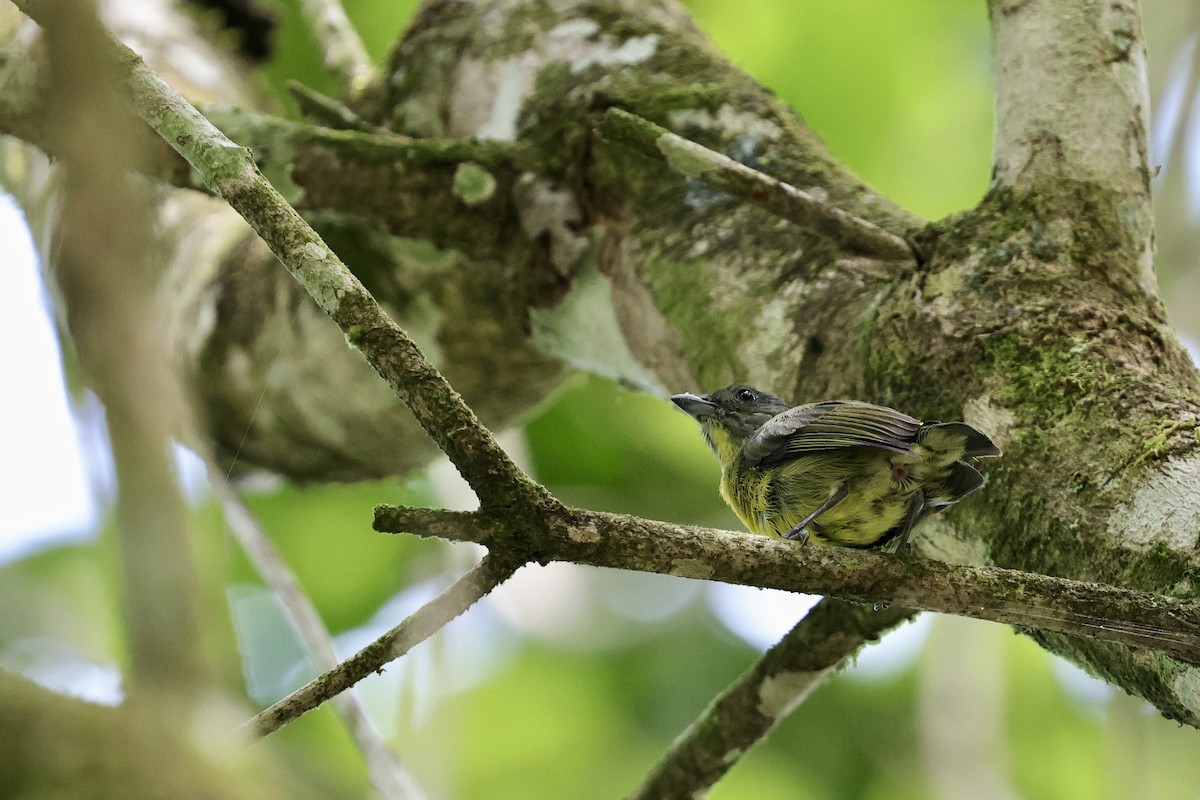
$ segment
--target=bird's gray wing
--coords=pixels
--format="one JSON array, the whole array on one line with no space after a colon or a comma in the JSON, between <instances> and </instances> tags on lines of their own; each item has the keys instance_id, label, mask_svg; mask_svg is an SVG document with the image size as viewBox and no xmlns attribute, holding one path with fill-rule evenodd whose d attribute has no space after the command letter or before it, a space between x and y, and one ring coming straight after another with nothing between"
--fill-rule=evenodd
<instances>
[{"instance_id":1,"label":"bird's gray wing","mask_svg":"<svg viewBox=\"0 0 1200 800\"><path fill-rule=\"evenodd\" d=\"M891 408L853 401L827 401L793 408L779 414L764 423L744 445L743 457L747 466L772 466L811 452L850 447L874 447L898 453L915 455L911 446L923 423Z\"/></svg>"}]
</instances>

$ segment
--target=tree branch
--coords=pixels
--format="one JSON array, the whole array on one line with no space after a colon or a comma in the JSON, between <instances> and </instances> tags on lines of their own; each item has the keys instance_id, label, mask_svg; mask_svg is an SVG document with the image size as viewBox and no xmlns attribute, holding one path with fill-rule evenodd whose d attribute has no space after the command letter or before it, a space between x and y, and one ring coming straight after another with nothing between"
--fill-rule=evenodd
<instances>
[{"instance_id":1,"label":"tree branch","mask_svg":"<svg viewBox=\"0 0 1200 800\"><path fill-rule=\"evenodd\" d=\"M285 86L297 105L302 116L313 123L343 130L354 130L366 132L385 132L371 125L342 103L315 90L295 80L289 80Z\"/></svg>"},{"instance_id":2,"label":"tree branch","mask_svg":"<svg viewBox=\"0 0 1200 800\"><path fill-rule=\"evenodd\" d=\"M489 512L456 513L384 505L376 507L374 529L480 543L499 553L530 546L538 561L564 561L832 596L856 602L885 603L916 610L933 611L1074 635L1163 652L1192 664L1200 664L1200 603L1139 591L993 567L956 565L924 558L910 558L832 546L798 546L790 541L572 508L544 508L544 534L530 542L525 532Z\"/></svg>"},{"instance_id":3,"label":"tree branch","mask_svg":"<svg viewBox=\"0 0 1200 800\"><path fill-rule=\"evenodd\" d=\"M65 164L57 212L61 225L52 252L45 256L69 312L65 316L85 372L103 404L117 482L116 515L122 579L121 602L130 661L125 681L132 694L150 689L163 700L193 700L211 679L203 652L187 514L170 458L169 437L184 411L178 378L163 350L160 332L164 322L153 302L153 290L161 264L153 256L153 199L146 187L126 179L143 155L132 132L140 125L122 109L119 86L109 71L95 67L108 39L92 2L59 4L50 11L51 27L44 38L50 77L46 103L56 111L47 120L46 133Z\"/></svg>"},{"instance_id":4,"label":"tree branch","mask_svg":"<svg viewBox=\"0 0 1200 800\"><path fill-rule=\"evenodd\" d=\"M1076 0L1063 5L1008 0L989 0L994 73L996 77L996 131L992 187L1010 187L1022 193L1041 194L1043 187L1074 180L1098 186L1120 198L1121 210L1106 223L1130 242L1138 256L1120 265L1149 297L1157 297L1158 289L1153 267L1154 219L1148 159L1150 101L1146 76L1146 50L1137 3Z\"/></svg>"},{"instance_id":5,"label":"tree branch","mask_svg":"<svg viewBox=\"0 0 1200 800\"><path fill-rule=\"evenodd\" d=\"M220 504L229 527L256 570L283 607L294 631L319 670L328 671L338 666L330 635L317 610L302 589L297 579L239 494L228 482L228 478L213 466L209 461L208 476L211 489ZM400 759L379 735L357 695L351 692L343 692L333 699L335 707L364 757L373 787L384 800L420 799L425 796Z\"/></svg>"},{"instance_id":6,"label":"tree branch","mask_svg":"<svg viewBox=\"0 0 1200 800\"><path fill-rule=\"evenodd\" d=\"M610 140L634 148L643 154L667 164L674 171L688 178L698 179L717 189L744 199L782 218L825 235L851 250L884 259L913 261L914 252L905 240L868 221L855 216L789 184L746 166L724 155L671 132L643 118L617 108L608 109L600 125L600 133Z\"/></svg>"},{"instance_id":7,"label":"tree branch","mask_svg":"<svg viewBox=\"0 0 1200 800\"><path fill-rule=\"evenodd\" d=\"M231 141L142 62L140 57L109 35L103 54L125 83L130 107L198 171L208 187L228 202L243 217L357 348L413 413L427 433L438 443L486 506L512 508L530 504L533 496L545 497L545 492L522 474L472 412L400 327L393 322L350 270L258 171L250 152ZM39 24L54 23L49 12L61 4L55 0L17 0L16 5Z\"/></svg>"},{"instance_id":8,"label":"tree branch","mask_svg":"<svg viewBox=\"0 0 1200 800\"><path fill-rule=\"evenodd\" d=\"M376 672L432 635L512 575L523 562L506 557L489 554L477 565L440 594L385 634L333 669L323 674L256 715L239 727L243 732L256 737L266 736L349 688L372 672Z\"/></svg>"},{"instance_id":9,"label":"tree branch","mask_svg":"<svg viewBox=\"0 0 1200 800\"><path fill-rule=\"evenodd\" d=\"M356 32L339 0L301 0L300 10L320 48L325 66L353 93L362 89L370 78L372 70L371 63L361 39Z\"/></svg>"},{"instance_id":10,"label":"tree branch","mask_svg":"<svg viewBox=\"0 0 1200 800\"><path fill-rule=\"evenodd\" d=\"M766 737L775 726L863 647L914 616L914 611L895 607L878 610L825 597L749 669L721 693L675 741L639 787L628 796L628 800L660 800L664 798L692 798L704 796L754 745Z\"/></svg>"}]
</instances>

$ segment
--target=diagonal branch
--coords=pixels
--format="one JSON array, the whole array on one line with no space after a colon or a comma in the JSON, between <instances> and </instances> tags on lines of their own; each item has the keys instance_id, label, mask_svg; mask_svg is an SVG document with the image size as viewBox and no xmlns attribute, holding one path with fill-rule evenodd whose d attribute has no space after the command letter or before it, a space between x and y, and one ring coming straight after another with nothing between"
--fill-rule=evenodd
<instances>
[{"instance_id":1,"label":"diagonal branch","mask_svg":"<svg viewBox=\"0 0 1200 800\"><path fill-rule=\"evenodd\" d=\"M474 541L497 551L532 545L539 561L564 561L832 596L857 602L884 603L917 610L935 611L1155 650L1193 664L1200 664L1200 603L1128 589L994 567L970 566L833 546L798 546L786 540L646 520L629 516L569 508L544 510L544 534L532 542L505 520L485 512L465 514L379 505L375 511L375 529L386 532L407 532L459 541Z\"/></svg>"},{"instance_id":2,"label":"diagonal branch","mask_svg":"<svg viewBox=\"0 0 1200 800\"><path fill-rule=\"evenodd\" d=\"M600 125L601 134L611 140L636 149L645 155L665 163L673 170L686 177L699 179L715 188L746 200L782 218L825 235L848 248L866 255L911 262L914 258L913 250L904 239L786 183L742 164L724 155L671 132L643 118L613 107L607 111Z\"/></svg>"},{"instance_id":3,"label":"diagonal branch","mask_svg":"<svg viewBox=\"0 0 1200 800\"><path fill-rule=\"evenodd\" d=\"M241 726L242 731L256 737L266 736L349 688L368 675L381 669L388 663L398 658L435 633L512 575L523 561L489 554L477 565L440 594L385 634L333 669L321 675L261 712Z\"/></svg>"},{"instance_id":4,"label":"diagonal branch","mask_svg":"<svg viewBox=\"0 0 1200 800\"><path fill-rule=\"evenodd\" d=\"M384 130L368 123L342 103L294 80L287 81L286 88L296 103L302 116L314 123L341 130L353 130L365 132L383 132Z\"/></svg>"},{"instance_id":5,"label":"diagonal branch","mask_svg":"<svg viewBox=\"0 0 1200 800\"><path fill-rule=\"evenodd\" d=\"M320 48L325 66L353 93L363 88L371 76L372 66L362 41L355 30L339 0L300 0L300 10Z\"/></svg>"},{"instance_id":6,"label":"diagonal branch","mask_svg":"<svg viewBox=\"0 0 1200 800\"><path fill-rule=\"evenodd\" d=\"M210 464L208 468L209 483L231 530L256 570L286 611L294 631L319 669L330 670L338 665L331 637L317 610L299 585L298 581L237 491L229 485L227 477ZM355 693L345 692L334 698L335 707L366 761L372 785L383 799L414 800L424 795L395 752L389 748L371 722L363 705Z\"/></svg>"},{"instance_id":7,"label":"diagonal branch","mask_svg":"<svg viewBox=\"0 0 1200 800\"><path fill-rule=\"evenodd\" d=\"M892 628L912 618L915 612L895 607L874 612L871 607L825 598L749 669L721 693L675 741L639 787L627 797L631 800L652 800L669 797L701 797L757 743L766 737L775 726L862 648Z\"/></svg>"},{"instance_id":8,"label":"diagonal branch","mask_svg":"<svg viewBox=\"0 0 1200 800\"><path fill-rule=\"evenodd\" d=\"M426 358L406 332L393 322L350 270L258 171L250 152L231 141L157 75L134 52L109 36L102 50L124 83L131 108L176 150L203 178L206 185L230 204L245 219L276 255L402 400L475 491L484 507L531 508L535 501L547 499L546 491L528 479L511 461L467 405ZM40 24L53 23L50 12L63 4L58 0L18 0L15 5Z\"/></svg>"}]
</instances>

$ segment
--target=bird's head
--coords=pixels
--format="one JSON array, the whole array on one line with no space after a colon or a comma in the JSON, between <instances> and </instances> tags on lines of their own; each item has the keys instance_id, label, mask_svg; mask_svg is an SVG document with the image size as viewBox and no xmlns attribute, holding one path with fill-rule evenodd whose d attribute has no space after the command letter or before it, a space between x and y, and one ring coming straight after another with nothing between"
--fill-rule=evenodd
<instances>
[{"instance_id":1,"label":"bird's head","mask_svg":"<svg viewBox=\"0 0 1200 800\"><path fill-rule=\"evenodd\" d=\"M677 406L699 422L710 445L724 465L739 452L742 445L749 438L767 421L776 415L791 408L786 402L754 387L743 384L736 384L722 388L704 396L687 393L673 395L671 399Z\"/></svg>"}]
</instances>

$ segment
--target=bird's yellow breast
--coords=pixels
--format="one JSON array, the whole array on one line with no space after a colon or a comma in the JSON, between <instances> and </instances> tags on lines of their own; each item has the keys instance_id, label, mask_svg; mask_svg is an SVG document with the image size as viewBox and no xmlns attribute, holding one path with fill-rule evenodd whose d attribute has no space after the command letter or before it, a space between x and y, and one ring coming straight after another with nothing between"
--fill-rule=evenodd
<instances>
[{"instance_id":1,"label":"bird's yellow breast","mask_svg":"<svg viewBox=\"0 0 1200 800\"><path fill-rule=\"evenodd\" d=\"M720 492L722 497L752 533L779 537L801 522L831 496L843 484L848 494L841 502L824 512L807 526L814 539L852 546L872 546L903 522L910 497L920 487L894 481L888 455L882 451L856 448L807 455L768 468L745 468L739 454L727 463L722 458L723 470Z\"/></svg>"}]
</instances>

